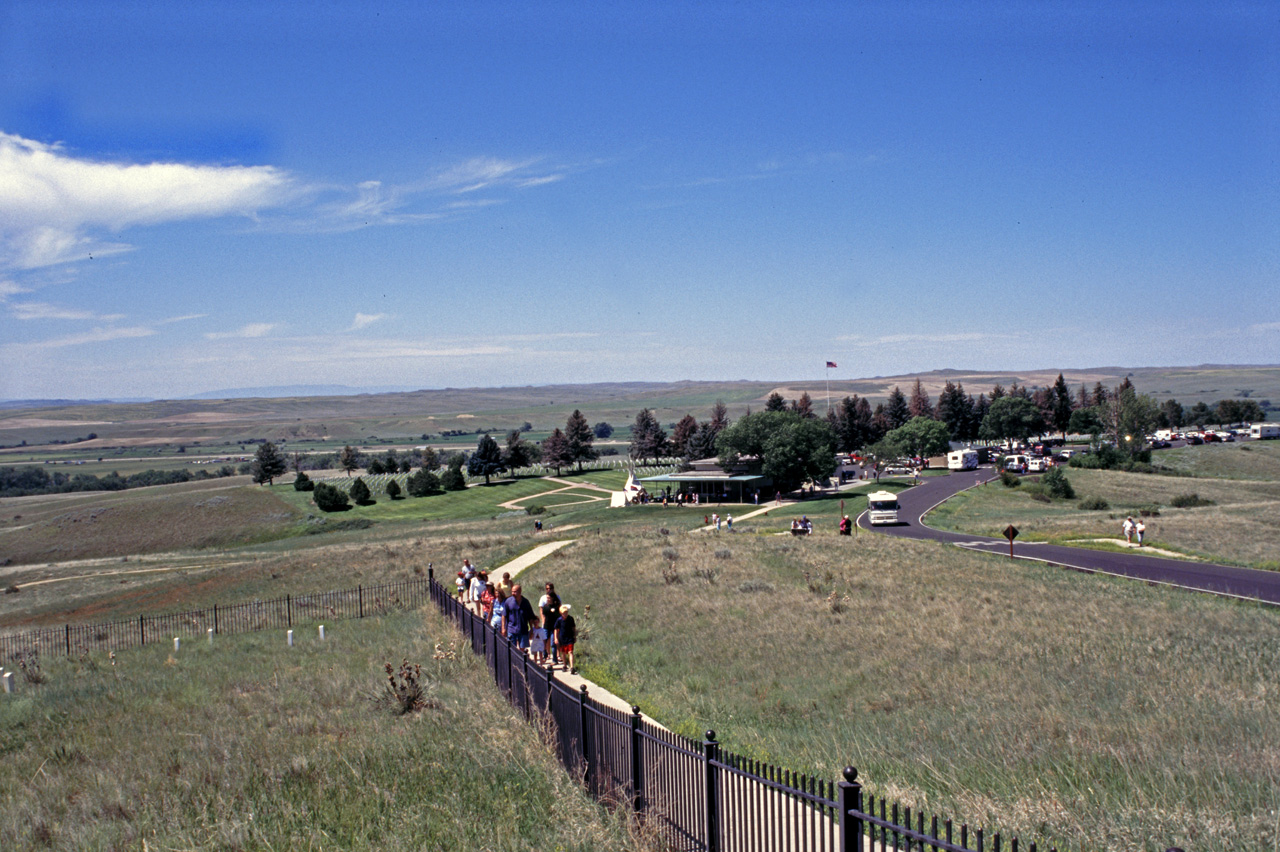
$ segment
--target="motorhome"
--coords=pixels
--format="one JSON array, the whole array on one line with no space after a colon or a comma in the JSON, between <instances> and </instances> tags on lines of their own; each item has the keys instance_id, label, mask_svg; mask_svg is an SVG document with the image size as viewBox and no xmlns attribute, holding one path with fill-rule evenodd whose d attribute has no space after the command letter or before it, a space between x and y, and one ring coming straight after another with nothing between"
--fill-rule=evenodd
<instances>
[{"instance_id":1,"label":"motorhome","mask_svg":"<svg viewBox=\"0 0 1280 852\"><path fill-rule=\"evenodd\" d=\"M898 523L898 499L896 493L885 491L878 491L868 495L868 519L871 525L892 525Z\"/></svg>"},{"instance_id":2,"label":"motorhome","mask_svg":"<svg viewBox=\"0 0 1280 852\"><path fill-rule=\"evenodd\" d=\"M962 449L949 452L947 456L947 465L949 470L956 470L960 471L977 469L979 463L979 459L977 451L970 449Z\"/></svg>"},{"instance_id":3,"label":"motorhome","mask_svg":"<svg viewBox=\"0 0 1280 852\"><path fill-rule=\"evenodd\" d=\"M1250 430L1250 437L1256 439L1273 439L1280 438L1280 424L1276 423L1256 423L1251 425Z\"/></svg>"},{"instance_id":4,"label":"motorhome","mask_svg":"<svg viewBox=\"0 0 1280 852\"><path fill-rule=\"evenodd\" d=\"M1176 439L1176 431L1171 429L1158 429L1154 434L1155 439L1161 441L1171 441Z\"/></svg>"}]
</instances>

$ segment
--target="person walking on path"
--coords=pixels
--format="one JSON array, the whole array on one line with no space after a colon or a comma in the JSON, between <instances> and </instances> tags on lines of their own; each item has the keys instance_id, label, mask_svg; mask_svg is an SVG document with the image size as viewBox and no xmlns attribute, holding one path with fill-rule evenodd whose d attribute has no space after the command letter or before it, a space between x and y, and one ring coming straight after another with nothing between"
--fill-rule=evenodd
<instances>
[{"instance_id":1,"label":"person walking on path","mask_svg":"<svg viewBox=\"0 0 1280 852\"><path fill-rule=\"evenodd\" d=\"M1139 518L1135 523L1135 531L1138 547L1142 547L1146 528L1145 522Z\"/></svg>"},{"instance_id":2,"label":"person walking on path","mask_svg":"<svg viewBox=\"0 0 1280 852\"><path fill-rule=\"evenodd\" d=\"M561 600L555 591L553 583L545 583L544 593L539 600L539 608L542 616L544 628L553 633L555 624L559 617L559 612L561 605ZM558 662L558 655L555 643L551 642L550 653L552 665Z\"/></svg>"},{"instance_id":3,"label":"person walking on path","mask_svg":"<svg viewBox=\"0 0 1280 852\"><path fill-rule=\"evenodd\" d=\"M501 582L497 584L497 589L502 592L501 599L504 601L511 596L513 588L510 572L504 572Z\"/></svg>"},{"instance_id":4,"label":"person walking on path","mask_svg":"<svg viewBox=\"0 0 1280 852\"><path fill-rule=\"evenodd\" d=\"M1132 517L1126 517L1122 527L1126 542L1126 543L1131 545L1136 526Z\"/></svg>"},{"instance_id":5,"label":"person walking on path","mask_svg":"<svg viewBox=\"0 0 1280 852\"><path fill-rule=\"evenodd\" d=\"M573 674L577 673L574 656L574 647L576 639L576 624L570 612L572 606L565 604L560 607L560 615L555 626L555 642L559 656L567 671Z\"/></svg>"},{"instance_id":6,"label":"person walking on path","mask_svg":"<svg viewBox=\"0 0 1280 852\"><path fill-rule=\"evenodd\" d=\"M729 513L726 520L728 532L733 533L733 518L731 513Z\"/></svg>"},{"instance_id":7,"label":"person walking on path","mask_svg":"<svg viewBox=\"0 0 1280 852\"><path fill-rule=\"evenodd\" d=\"M512 588L512 595L503 602L503 619L502 630L510 641L522 650L527 651L529 646L531 625L534 619L533 609L527 599L523 597L521 585L517 583Z\"/></svg>"},{"instance_id":8,"label":"person walking on path","mask_svg":"<svg viewBox=\"0 0 1280 852\"><path fill-rule=\"evenodd\" d=\"M712 517L714 526L716 531L719 532L721 528L721 519L718 513L713 513Z\"/></svg>"}]
</instances>

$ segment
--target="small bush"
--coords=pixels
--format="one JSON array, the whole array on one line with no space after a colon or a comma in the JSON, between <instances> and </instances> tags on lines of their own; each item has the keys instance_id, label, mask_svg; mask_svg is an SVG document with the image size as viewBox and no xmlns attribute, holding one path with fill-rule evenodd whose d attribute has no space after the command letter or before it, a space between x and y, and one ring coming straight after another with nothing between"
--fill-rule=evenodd
<instances>
[{"instance_id":1,"label":"small bush","mask_svg":"<svg viewBox=\"0 0 1280 852\"><path fill-rule=\"evenodd\" d=\"M1202 498L1196 493L1187 493L1177 495L1171 499L1171 506L1178 508L1189 508L1216 505L1215 501L1210 499Z\"/></svg>"},{"instance_id":2,"label":"small bush","mask_svg":"<svg viewBox=\"0 0 1280 852\"><path fill-rule=\"evenodd\" d=\"M5 588L5 594L16 594L20 592L20 587L15 584L11 584Z\"/></svg>"},{"instance_id":3,"label":"small bush","mask_svg":"<svg viewBox=\"0 0 1280 852\"><path fill-rule=\"evenodd\" d=\"M755 580L743 582L739 585L737 590L741 593L773 593L775 589L774 585L765 581Z\"/></svg>"},{"instance_id":4,"label":"small bush","mask_svg":"<svg viewBox=\"0 0 1280 852\"><path fill-rule=\"evenodd\" d=\"M1060 468L1053 467L1041 477L1040 482L1052 497L1063 499L1075 499L1075 494L1074 490L1065 474Z\"/></svg>"},{"instance_id":5,"label":"small bush","mask_svg":"<svg viewBox=\"0 0 1280 852\"><path fill-rule=\"evenodd\" d=\"M387 683L384 693L384 700L404 715L434 706L429 698L430 686L422 675L421 664L411 664L405 658L398 671L389 663L385 664L384 669L387 675Z\"/></svg>"},{"instance_id":6,"label":"small bush","mask_svg":"<svg viewBox=\"0 0 1280 852\"><path fill-rule=\"evenodd\" d=\"M440 484L445 491L460 491L466 489L466 481L460 467L451 467L440 477Z\"/></svg>"},{"instance_id":7,"label":"small bush","mask_svg":"<svg viewBox=\"0 0 1280 852\"><path fill-rule=\"evenodd\" d=\"M1160 513L1158 504L1150 504L1150 505L1138 507L1138 513L1143 517L1158 517Z\"/></svg>"},{"instance_id":8,"label":"small bush","mask_svg":"<svg viewBox=\"0 0 1280 852\"><path fill-rule=\"evenodd\" d=\"M1096 511L1106 510L1110 508L1109 504L1104 498L1097 496L1087 496L1080 499L1079 508L1083 510Z\"/></svg>"},{"instance_id":9,"label":"small bush","mask_svg":"<svg viewBox=\"0 0 1280 852\"><path fill-rule=\"evenodd\" d=\"M673 563L678 559L679 553L673 548L667 547L663 549L662 554L663 558L672 563Z\"/></svg>"},{"instance_id":10,"label":"small bush","mask_svg":"<svg viewBox=\"0 0 1280 852\"><path fill-rule=\"evenodd\" d=\"M544 505L535 503L528 506L526 509L527 515L541 515L546 512L546 508Z\"/></svg>"},{"instance_id":11,"label":"small bush","mask_svg":"<svg viewBox=\"0 0 1280 852\"><path fill-rule=\"evenodd\" d=\"M718 559L723 559L727 560L732 558L732 554L731 550L727 549L721 549L715 551L714 556Z\"/></svg>"},{"instance_id":12,"label":"small bush","mask_svg":"<svg viewBox=\"0 0 1280 852\"><path fill-rule=\"evenodd\" d=\"M402 495L401 489L398 483L395 479L390 479L385 488L385 492L391 500L401 499Z\"/></svg>"},{"instance_id":13,"label":"small bush","mask_svg":"<svg viewBox=\"0 0 1280 852\"><path fill-rule=\"evenodd\" d=\"M417 472L407 478L406 487L409 495L416 498L425 496L442 490L440 477L423 467Z\"/></svg>"},{"instance_id":14,"label":"small bush","mask_svg":"<svg viewBox=\"0 0 1280 852\"><path fill-rule=\"evenodd\" d=\"M1030 480L1023 483L1020 488L1020 492L1031 498L1040 502L1050 502L1051 499L1049 491L1043 483L1038 480Z\"/></svg>"},{"instance_id":15,"label":"small bush","mask_svg":"<svg viewBox=\"0 0 1280 852\"><path fill-rule=\"evenodd\" d=\"M708 585L714 585L719 572L717 569L709 567L707 568L700 568L692 570L693 576L705 580Z\"/></svg>"},{"instance_id":16,"label":"small bush","mask_svg":"<svg viewBox=\"0 0 1280 852\"><path fill-rule=\"evenodd\" d=\"M1000 473L1000 481L1003 486L1010 488L1019 487L1022 483L1021 478L1011 472L1002 470Z\"/></svg>"},{"instance_id":17,"label":"small bush","mask_svg":"<svg viewBox=\"0 0 1280 852\"><path fill-rule=\"evenodd\" d=\"M346 493L335 487L325 482L318 482L315 487L313 494L313 499L317 507L322 511L326 512L345 511L350 508L349 499Z\"/></svg>"},{"instance_id":18,"label":"small bush","mask_svg":"<svg viewBox=\"0 0 1280 852\"><path fill-rule=\"evenodd\" d=\"M299 471L293 484L295 491L305 492L306 491L313 491L316 483L307 476L305 472Z\"/></svg>"},{"instance_id":19,"label":"small bush","mask_svg":"<svg viewBox=\"0 0 1280 852\"><path fill-rule=\"evenodd\" d=\"M683 584L683 579L676 570L673 562L669 567L664 568L662 574L665 585L672 585Z\"/></svg>"},{"instance_id":20,"label":"small bush","mask_svg":"<svg viewBox=\"0 0 1280 852\"><path fill-rule=\"evenodd\" d=\"M372 497L371 491L361 477L357 477L350 487L349 494L350 498L358 505L363 506L371 505L376 502Z\"/></svg>"}]
</instances>

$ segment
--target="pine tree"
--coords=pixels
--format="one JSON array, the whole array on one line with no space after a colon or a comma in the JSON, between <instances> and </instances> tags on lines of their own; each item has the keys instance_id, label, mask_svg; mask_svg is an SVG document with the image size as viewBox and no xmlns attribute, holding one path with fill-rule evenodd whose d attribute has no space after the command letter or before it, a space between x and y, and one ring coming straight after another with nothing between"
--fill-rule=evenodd
<instances>
[{"instance_id":1,"label":"pine tree","mask_svg":"<svg viewBox=\"0 0 1280 852\"><path fill-rule=\"evenodd\" d=\"M667 442L666 435L650 409L644 408L637 414L636 419L632 427L632 438L630 450L630 458L640 460L651 458L656 462L662 454Z\"/></svg>"},{"instance_id":2,"label":"pine tree","mask_svg":"<svg viewBox=\"0 0 1280 852\"><path fill-rule=\"evenodd\" d=\"M571 466L574 461L566 439L564 433L557 427L541 444L543 463L555 469L557 477L560 473L561 468Z\"/></svg>"},{"instance_id":3,"label":"pine tree","mask_svg":"<svg viewBox=\"0 0 1280 852\"><path fill-rule=\"evenodd\" d=\"M717 400L713 407L709 424L713 433L717 435L725 428L729 425L729 420L727 406L722 400Z\"/></svg>"},{"instance_id":4,"label":"pine tree","mask_svg":"<svg viewBox=\"0 0 1280 852\"><path fill-rule=\"evenodd\" d=\"M340 467L350 476L351 472L359 468L359 452L349 445L345 445L339 455L338 462Z\"/></svg>"},{"instance_id":5,"label":"pine tree","mask_svg":"<svg viewBox=\"0 0 1280 852\"><path fill-rule=\"evenodd\" d=\"M299 471L296 476L295 480L293 484L296 491L312 491L315 487L315 483L307 476L305 472Z\"/></svg>"},{"instance_id":6,"label":"pine tree","mask_svg":"<svg viewBox=\"0 0 1280 852\"><path fill-rule=\"evenodd\" d=\"M506 446L503 453L503 460L508 470L513 471L530 466L538 454L537 447L523 438L520 430L511 430L507 436Z\"/></svg>"},{"instance_id":7,"label":"pine tree","mask_svg":"<svg viewBox=\"0 0 1280 852\"><path fill-rule=\"evenodd\" d=\"M911 416L906 398L898 386L895 386L889 397L885 407L885 415L887 419L889 430L896 429L908 422Z\"/></svg>"},{"instance_id":8,"label":"pine tree","mask_svg":"<svg viewBox=\"0 0 1280 852\"><path fill-rule=\"evenodd\" d=\"M801 396L794 404L792 408L793 411L806 419L815 419L816 415L814 412L810 395L806 392L802 392Z\"/></svg>"},{"instance_id":9,"label":"pine tree","mask_svg":"<svg viewBox=\"0 0 1280 852\"><path fill-rule=\"evenodd\" d=\"M455 454L450 457L447 469L440 479L441 485L445 491L461 491L467 489L466 480L462 470L464 459L461 454Z\"/></svg>"},{"instance_id":10,"label":"pine tree","mask_svg":"<svg viewBox=\"0 0 1280 852\"><path fill-rule=\"evenodd\" d=\"M699 428L697 420L690 414L686 414L676 425L671 436L671 443L675 454L685 459L691 458L688 452L688 446L690 441Z\"/></svg>"},{"instance_id":11,"label":"pine tree","mask_svg":"<svg viewBox=\"0 0 1280 852\"><path fill-rule=\"evenodd\" d=\"M712 427L711 422L700 424L697 430L690 438L687 444L685 457L690 460L713 458L717 456L717 448L716 443L718 434Z\"/></svg>"},{"instance_id":12,"label":"pine tree","mask_svg":"<svg viewBox=\"0 0 1280 852\"><path fill-rule=\"evenodd\" d=\"M251 469L252 478L255 483L271 485L276 477L283 475L287 470L287 458L270 442L264 442L257 450Z\"/></svg>"},{"instance_id":13,"label":"pine tree","mask_svg":"<svg viewBox=\"0 0 1280 852\"><path fill-rule=\"evenodd\" d=\"M564 434L570 453L580 472L584 461L592 461L598 458L599 454L593 447L594 433L586 419L579 410L575 409L573 413L569 416Z\"/></svg>"},{"instance_id":14,"label":"pine tree","mask_svg":"<svg viewBox=\"0 0 1280 852\"><path fill-rule=\"evenodd\" d=\"M469 458L467 464L467 472L471 477L484 476L486 486L490 483L491 475L503 472L507 469L503 461L502 451L490 435L486 433L479 440L476 450Z\"/></svg>"},{"instance_id":15,"label":"pine tree","mask_svg":"<svg viewBox=\"0 0 1280 852\"><path fill-rule=\"evenodd\" d=\"M777 391L773 391L766 400L765 407L765 411L785 411L787 407L785 399Z\"/></svg>"},{"instance_id":16,"label":"pine tree","mask_svg":"<svg viewBox=\"0 0 1280 852\"><path fill-rule=\"evenodd\" d=\"M914 385L912 395L908 407L908 412L912 418L921 416L931 418L935 417L933 407L926 392L924 391L921 380L917 378Z\"/></svg>"},{"instance_id":17,"label":"pine tree","mask_svg":"<svg viewBox=\"0 0 1280 852\"><path fill-rule=\"evenodd\" d=\"M349 500L347 494L326 482L318 482L314 490L313 499L318 509L325 512L343 511L349 508Z\"/></svg>"},{"instance_id":18,"label":"pine tree","mask_svg":"<svg viewBox=\"0 0 1280 852\"><path fill-rule=\"evenodd\" d=\"M361 506L374 504L376 502L372 497L371 491L361 477L357 477L349 489L349 495L352 501Z\"/></svg>"},{"instance_id":19,"label":"pine tree","mask_svg":"<svg viewBox=\"0 0 1280 852\"><path fill-rule=\"evenodd\" d=\"M401 498L402 490L396 479L389 479L385 488L385 492L390 499L394 501Z\"/></svg>"},{"instance_id":20,"label":"pine tree","mask_svg":"<svg viewBox=\"0 0 1280 852\"><path fill-rule=\"evenodd\" d=\"M406 485L409 495L415 497L422 497L434 492L442 490L440 478L434 473L424 468L422 468L408 478Z\"/></svg>"},{"instance_id":21,"label":"pine tree","mask_svg":"<svg viewBox=\"0 0 1280 852\"><path fill-rule=\"evenodd\" d=\"M1060 373L1053 387L1054 399L1052 421L1055 428L1062 433L1064 440L1069 423L1072 410L1072 400L1070 391L1062 373Z\"/></svg>"}]
</instances>

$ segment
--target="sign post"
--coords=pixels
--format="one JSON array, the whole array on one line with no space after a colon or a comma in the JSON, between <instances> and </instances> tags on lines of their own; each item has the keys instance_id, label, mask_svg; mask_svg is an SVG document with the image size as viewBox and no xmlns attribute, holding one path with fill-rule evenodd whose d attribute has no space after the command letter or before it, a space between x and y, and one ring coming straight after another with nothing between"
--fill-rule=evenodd
<instances>
[{"instance_id":1,"label":"sign post","mask_svg":"<svg viewBox=\"0 0 1280 852\"><path fill-rule=\"evenodd\" d=\"M1008 525L1002 533L1009 540L1010 558L1014 558L1013 543L1019 532L1013 525Z\"/></svg>"}]
</instances>

